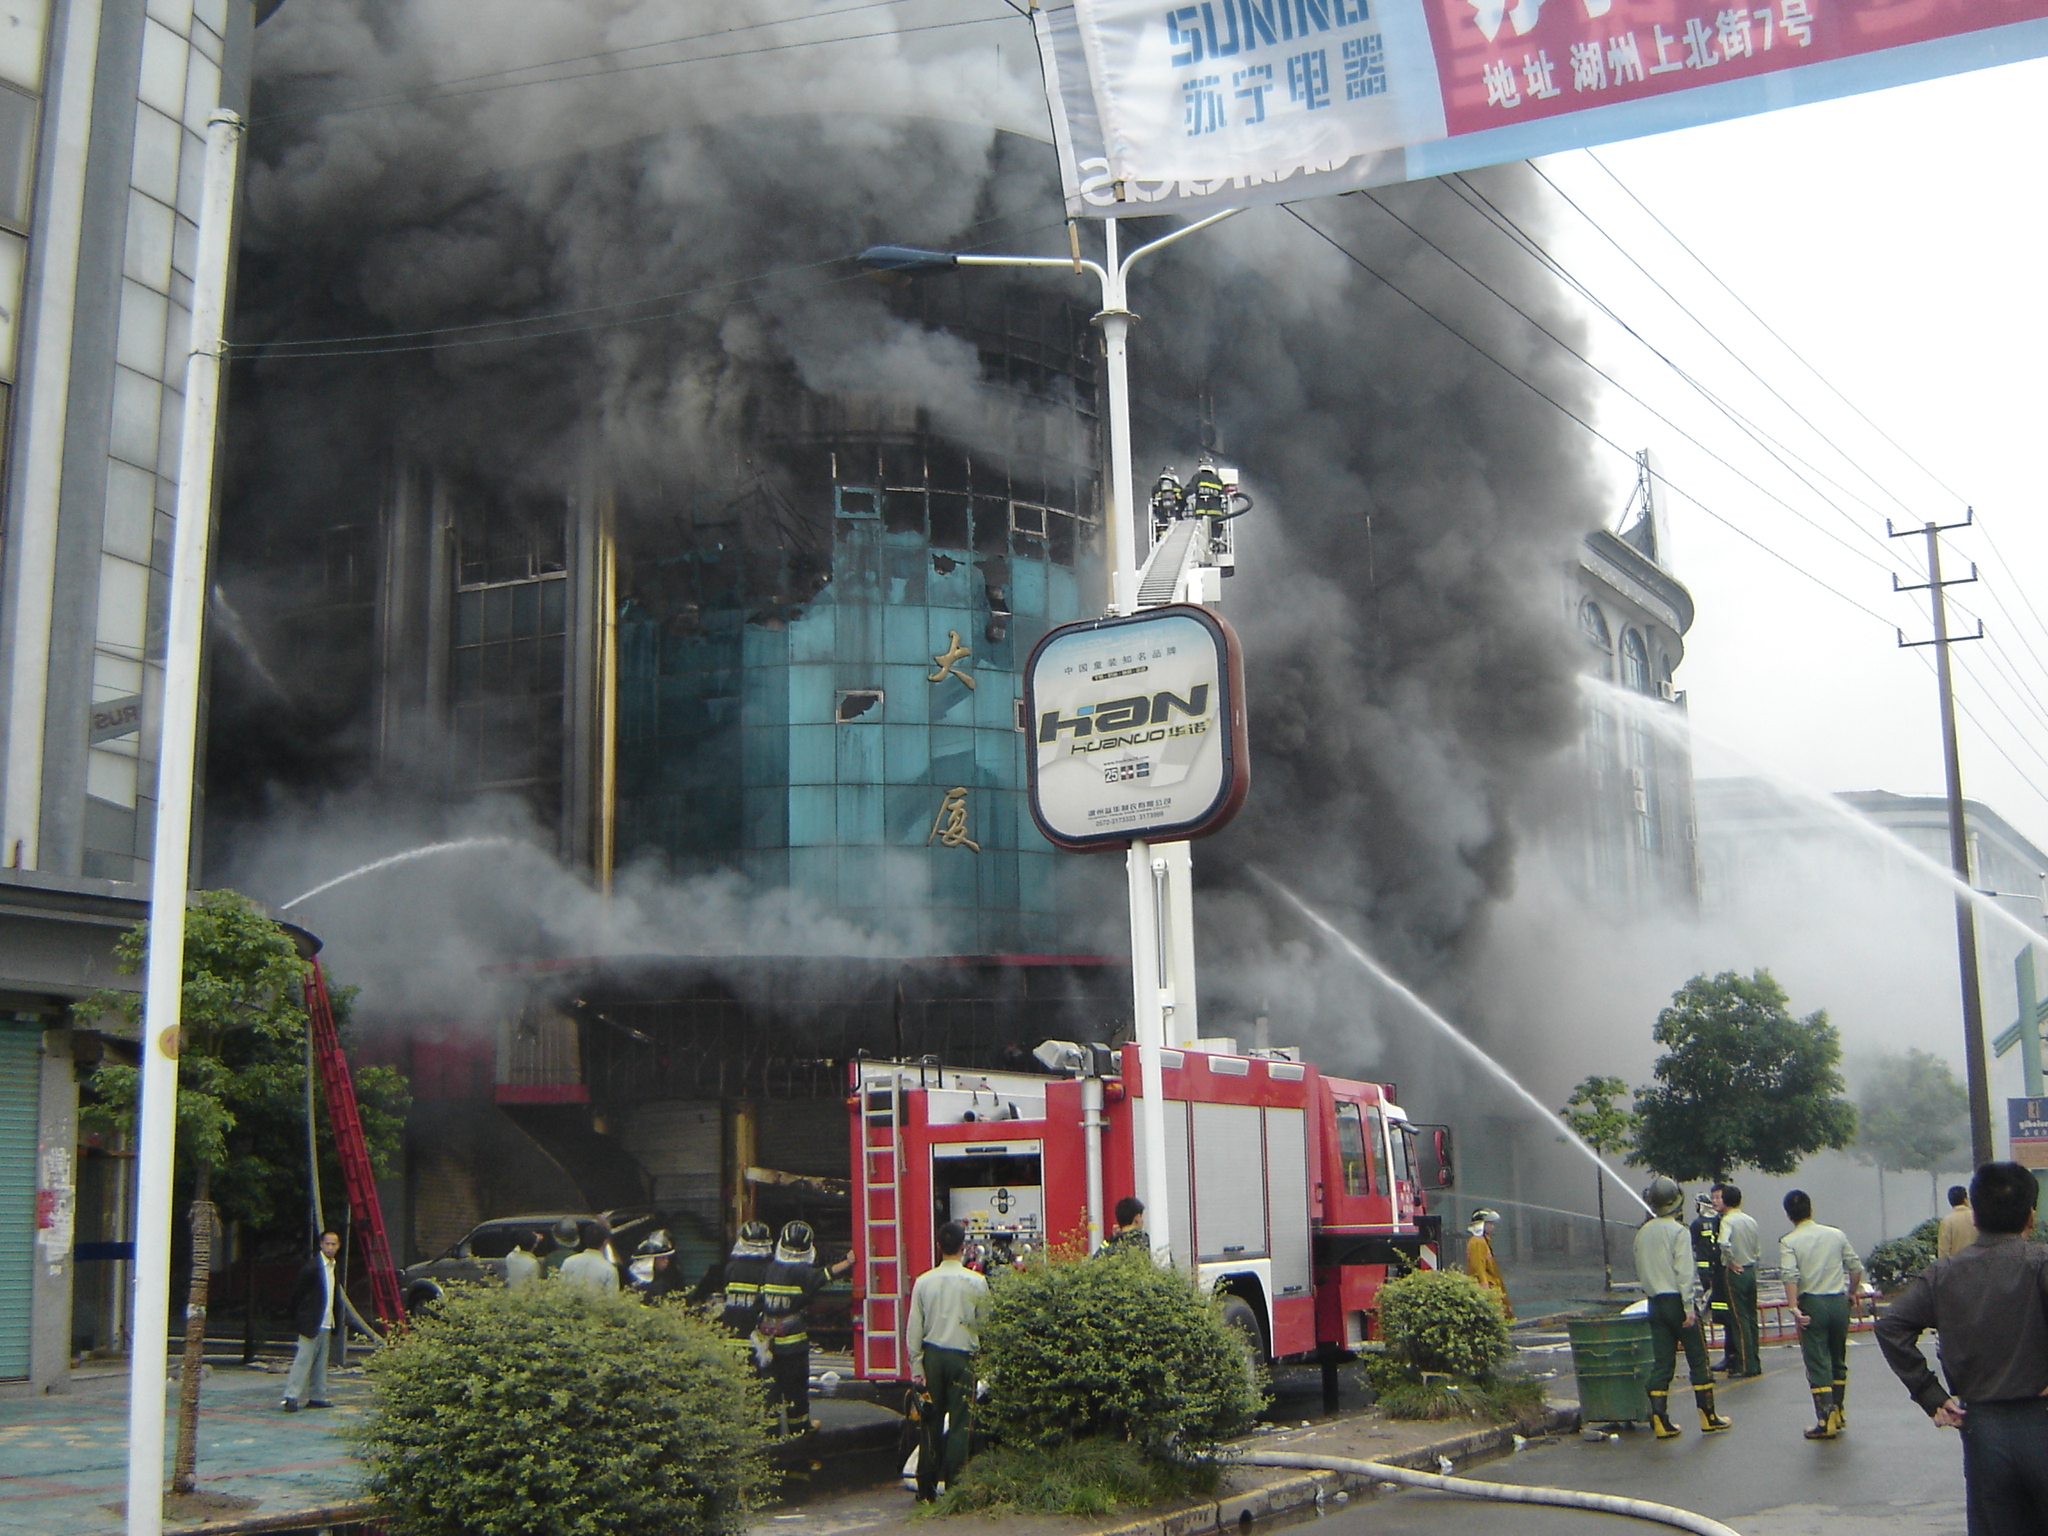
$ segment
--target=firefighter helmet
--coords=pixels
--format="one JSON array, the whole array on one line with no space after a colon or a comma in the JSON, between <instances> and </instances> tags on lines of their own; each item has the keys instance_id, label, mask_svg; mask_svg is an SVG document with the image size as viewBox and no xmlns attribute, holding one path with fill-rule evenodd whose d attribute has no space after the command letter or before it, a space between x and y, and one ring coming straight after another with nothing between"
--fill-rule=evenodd
<instances>
[{"instance_id":1,"label":"firefighter helmet","mask_svg":"<svg viewBox=\"0 0 2048 1536\"><path fill-rule=\"evenodd\" d=\"M649 1258L672 1257L675 1251L669 1232L658 1230L651 1234L639 1244L636 1250L636 1256L640 1258Z\"/></svg>"},{"instance_id":2,"label":"firefighter helmet","mask_svg":"<svg viewBox=\"0 0 2048 1536\"><path fill-rule=\"evenodd\" d=\"M815 1234L808 1223L796 1219L783 1227L777 1243L775 1258L780 1262L809 1264L815 1261Z\"/></svg>"},{"instance_id":3,"label":"firefighter helmet","mask_svg":"<svg viewBox=\"0 0 2048 1536\"><path fill-rule=\"evenodd\" d=\"M765 1223L755 1220L744 1223L740 1228L730 1254L733 1258L770 1256L773 1251L774 1241L772 1231Z\"/></svg>"},{"instance_id":4,"label":"firefighter helmet","mask_svg":"<svg viewBox=\"0 0 2048 1536\"><path fill-rule=\"evenodd\" d=\"M1684 1202L1683 1190L1675 1181L1666 1176L1659 1175L1643 1190L1641 1198L1656 1217L1672 1215L1681 1208Z\"/></svg>"}]
</instances>

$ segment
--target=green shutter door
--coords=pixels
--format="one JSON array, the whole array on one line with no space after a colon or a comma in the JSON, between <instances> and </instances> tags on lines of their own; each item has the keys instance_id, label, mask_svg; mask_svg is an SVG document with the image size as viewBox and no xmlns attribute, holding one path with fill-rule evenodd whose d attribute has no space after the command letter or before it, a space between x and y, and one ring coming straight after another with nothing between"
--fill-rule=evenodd
<instances>
[{"instance_id":1,"label":"green shutter door","mask_svg":"<svg viewBox=\"0 0 2048 1536\"><path fill-rule=\"evenodd\" d=\"M0 1379L20 1379L29 1376L33 1272L35 1260L40 1030L0 1027Z\"/></svg>"}]
</instances>

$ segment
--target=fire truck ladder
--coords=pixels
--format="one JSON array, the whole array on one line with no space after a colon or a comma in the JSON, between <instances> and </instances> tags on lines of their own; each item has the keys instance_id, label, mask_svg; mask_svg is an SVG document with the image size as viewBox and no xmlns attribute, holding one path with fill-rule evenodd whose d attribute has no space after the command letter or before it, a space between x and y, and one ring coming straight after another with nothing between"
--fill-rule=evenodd
<instances>
[{"instance_id":1,"label":"fire truck ladder","mask_svg":"<svg viewBox=\"0 0 2048 1536\"><path fill-rule=\"evenodd\" d=\"M345 1190L370 1279L373 1311L387 1328L403 1321L404 1313L399 1284L382 1219L381 1208L352 1080L339 1038L323 970L315 958L305 984L306 1002L315 1058L342 1169Z\"/></svg>"},{"instance_id":2,"label":"fire truck ladder","mask_svg":"<svg viewBox=\"0 0 2048 1536\"><path fill-rule=\"evenodd\" d=\"M863 1076L861 1082L863 1166L861 1172L862 1245L860 1371L867 1378L897 1379L908 1374L899 1358L905 1293L901 1244L903 1157L902 1131L903 1079L901 1068L892 1066L886 1075Z\"/></svg>"}]
</instances>

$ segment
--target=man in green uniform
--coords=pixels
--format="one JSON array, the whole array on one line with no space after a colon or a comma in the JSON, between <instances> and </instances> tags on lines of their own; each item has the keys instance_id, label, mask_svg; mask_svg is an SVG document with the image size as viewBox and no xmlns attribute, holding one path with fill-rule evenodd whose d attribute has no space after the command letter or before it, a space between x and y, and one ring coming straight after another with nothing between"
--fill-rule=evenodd
<instances>
[{"instance_id":1,"label":"man in green uniform","mask_svg":"<svg viewBox=\"0 0 2048 1536\"><path fill-rule=\"evenodd\" d=\"M1792 1312L1800 1329L1802 1349L1818 1422L1804 1432L1809 1440L1835 1439L1846 1426L1847 1338L1851 1307L1850 1286L1862 1283L1863 1263L1841 1230L1813 1221L1812 1201L1806 1192L1794 1189L1784 1196L1784 1211L1795 1227L1780 1241L1780 1264Z\"/></svg>"},{"instance_id":2,"label":"man in green uniform","mask_svg":"<svg viewBox=\"0 0 2048 1536\"><path fill-rule=\"evenodd\" d=\"M1642 1194L1653 1216L1638 1229L1634 1244L1636 1274L1647 1299L1654 1357L1649 1393L1652 1426L1658 1439L1676 1438L1681 1432L1669 1413L1669 1393L1679 1346L1683 1346L1703 1431L1710 1433L1732 1428L1732 1420L1717 1414L1706 1346L1699 1325L1705 1306L1689 1231L1676 1219L1684 1203L1683 1191L1673 1180L1659 1175Z\"/></svg>"},{"instance_id":3,"label":"man in green uniform","mask_svg":"<svg viewBox=\"0 0 2048 1536\"><path fill-rule=\"evenodd\" d=\"M1729 1357L1733 1376L1750 1377L1761 1376L1758 1294L1758 1269L1763 1248L1758 1222L1741 1208L1743 1196L1739 1187L1731 1184L1720 1186L1714 1195L1720 1212L1720 1244L1732 1310Z\"/></svg>"}]
</instances>

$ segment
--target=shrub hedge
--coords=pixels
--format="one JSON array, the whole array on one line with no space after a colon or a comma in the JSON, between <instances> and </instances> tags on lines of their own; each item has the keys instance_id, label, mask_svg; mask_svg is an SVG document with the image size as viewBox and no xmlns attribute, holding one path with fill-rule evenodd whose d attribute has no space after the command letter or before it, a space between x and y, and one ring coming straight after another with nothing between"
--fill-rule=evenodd
<instances>
[{"instance_id":1,"label":"shrub hedge","mask_svg":"<svg viewBox=\"0 0 2048 1536\"><path fill-rule=\"evenodd\" d=\"M1022 1450L1051 1450L1093 1435L1129 1440L1157 1461L1184 1461L1247 1429L1263 1401L1263 1389L1242 1335L1221 1320L1222 1298L1204 1295L1186 1273L1157 1266L1144 1252L1125 1251L1082 1259L1053 1256L993 1277L977 1353L978 1369L991 1390L981 1422L1006 1445Z\"/></svg>"},{"instance_id":2,"label":"shrub hedge","mask_svg":"<svg viewBox=\"0 0 2048 1536\"><path fill-rule=\"evenodd\" d=\"M1390 1362L1413 1373L1432 1372L1475 1381L1490 1380L1512 1351L1507 1324L1496 1295L1462 1272L1418 1270L1382 1285L1378 1293L1378 1327Z\"/></svg>"},{"instance_id":3,"label":"shrub hedge","mask_svg":"<svg viewBox=\"0 0 2048 1536\"><path fill-rule=\"evenodd\" d=\"M738 1344L676 1304L653 1307L554 1281L511 1289L460 1286L369 1361L373 1410L352 1437L394 1536L605 1536L622 1531L660 1532L664 1536L727 1536L740 1530L771 1487L764 1400Z\"/></svg>"}]
</instances>

